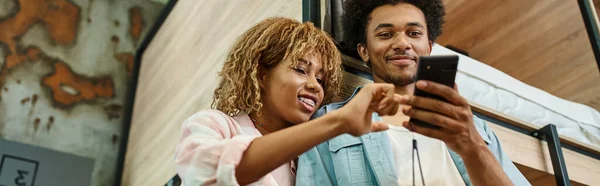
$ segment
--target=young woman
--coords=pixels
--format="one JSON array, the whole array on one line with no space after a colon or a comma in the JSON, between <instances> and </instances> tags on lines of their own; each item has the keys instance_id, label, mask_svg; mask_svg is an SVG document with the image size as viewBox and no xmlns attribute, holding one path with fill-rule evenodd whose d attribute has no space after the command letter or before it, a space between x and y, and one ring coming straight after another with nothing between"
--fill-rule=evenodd
<instances>
[{"instance_id":1,"label":"young woman","mask_svg":"<svg viewBox=\"0 0 600 186\"><path fill-rule=\"evenodd\" d=\"M370 132L385 130L388 125L381 123L371 123L371 116L374 111L382 115L395 114L398 108L400 97L394 94L393 84L373 84L365 86L354 98L342 108L317 119L309 121L312 114L338 92L341 79L341 57L334 44L327 34L309 23L302 23L288 18L270 18L259 23L244 33L233 46L220 73L221 80L214 94L213 110L204 110L193 115L183 122L180 141L176 150L176 158L177 170L185 185L295 185L295 161L300 154L322 142L345 133L357 136Z\"/></svg>"}]
</instances>

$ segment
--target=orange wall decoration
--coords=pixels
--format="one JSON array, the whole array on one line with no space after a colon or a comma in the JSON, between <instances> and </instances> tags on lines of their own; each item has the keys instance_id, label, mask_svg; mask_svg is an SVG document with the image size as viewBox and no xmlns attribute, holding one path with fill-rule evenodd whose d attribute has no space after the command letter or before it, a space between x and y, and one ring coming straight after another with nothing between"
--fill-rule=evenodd
<instances>
[{"instance_id":1,"label":"orange wall decoration","mask_svg":"<svg viewBox=\"0 0 600 186\"><path fill-rule=\"evenodd\" d=\"M108 1L101 0L91 1L61 0L9 0L0 2L0 138L85 157L95 160L92 176L92 185L112 185L120 140L124 101L131 76L135 52L143 37L158 16L164 5L153 1L136 1L130 0Z\"/></svg>"}]
</instances>

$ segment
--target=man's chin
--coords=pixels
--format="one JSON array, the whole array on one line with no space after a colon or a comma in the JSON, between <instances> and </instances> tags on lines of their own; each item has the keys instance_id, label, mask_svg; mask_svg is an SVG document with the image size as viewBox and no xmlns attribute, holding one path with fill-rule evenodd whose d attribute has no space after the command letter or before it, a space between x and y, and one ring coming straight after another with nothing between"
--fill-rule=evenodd
<instances>
[{"instance_id":1,"label":"man's chin","mask_svg":"<svg viewBox=\"0 0 600 186\"><path fill-rule=\"evenodd\" d=\"M406 86L411 84L415 82L416 81L415 77L416 79L415 73L412 73L412 71L408 69L395 71L396 70L387 69L386 70L382 70L381 73L377 73L377 71L374 71L373 74L374 76L378 77L386 83L390 83L395 85L398 86Z\"/></svg>"},{"instance_id":2,"label":"man's chin","mask_svg":"<svg viewBox=\"0 0 600 186\"><path fill-rule=\"evenodd\" d=\"M386 78L386 82L394 84L396 86L407 86L416 82L414 75L413 77L392 77Z\"/></svg>"}]
</instances>

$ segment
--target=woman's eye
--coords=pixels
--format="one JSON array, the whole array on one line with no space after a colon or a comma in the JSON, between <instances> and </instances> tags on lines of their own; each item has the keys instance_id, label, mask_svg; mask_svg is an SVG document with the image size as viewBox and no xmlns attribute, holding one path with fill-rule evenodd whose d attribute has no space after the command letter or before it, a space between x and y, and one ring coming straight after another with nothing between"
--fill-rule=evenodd
<instances>
[{"instance_id":1,"label":"woman's eye","mask_svg":"<svg viewBox=\"0 0 600 186\"><path fill-rule=\"evenodd\" d=\"M317 81L323 88L324 82L321 78L317 78Z\"/></svg>"},{"instance_id":2,"label":"woman's eye","mask_svg":"<svg viewBox=\"0 0 600 186\"><path fill-rule=\"evenodd\" d=\"M300 68L294 68L295 71L302 74L306 74L306 71L304 69Z\"/></svg>"}]
</instances>

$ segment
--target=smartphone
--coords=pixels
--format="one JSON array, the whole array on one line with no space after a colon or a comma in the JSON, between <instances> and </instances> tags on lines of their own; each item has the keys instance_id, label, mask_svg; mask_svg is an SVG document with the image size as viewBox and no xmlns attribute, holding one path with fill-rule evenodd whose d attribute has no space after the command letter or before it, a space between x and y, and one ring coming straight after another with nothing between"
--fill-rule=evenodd
<instances>
[{"instance_id":1,"label":"smartphone","mask_svg":"<svg viewBox=\"0 0 600 186\"><path fill-rule=\"evenodd\" d=\"M416 81L420 80L424 80L436 82L450 87L454 87L459 57L456 55L440 55L438 56L420 56L417 69L416 78L415 76ZM433 98L438 100L445 101L445 99L439 96L425 92L417 88L415 88L414 96ZM436 129L440 129L440 127L426 122L411 118L408 122L424 127Z\"/></svg>"}]
</instances>

